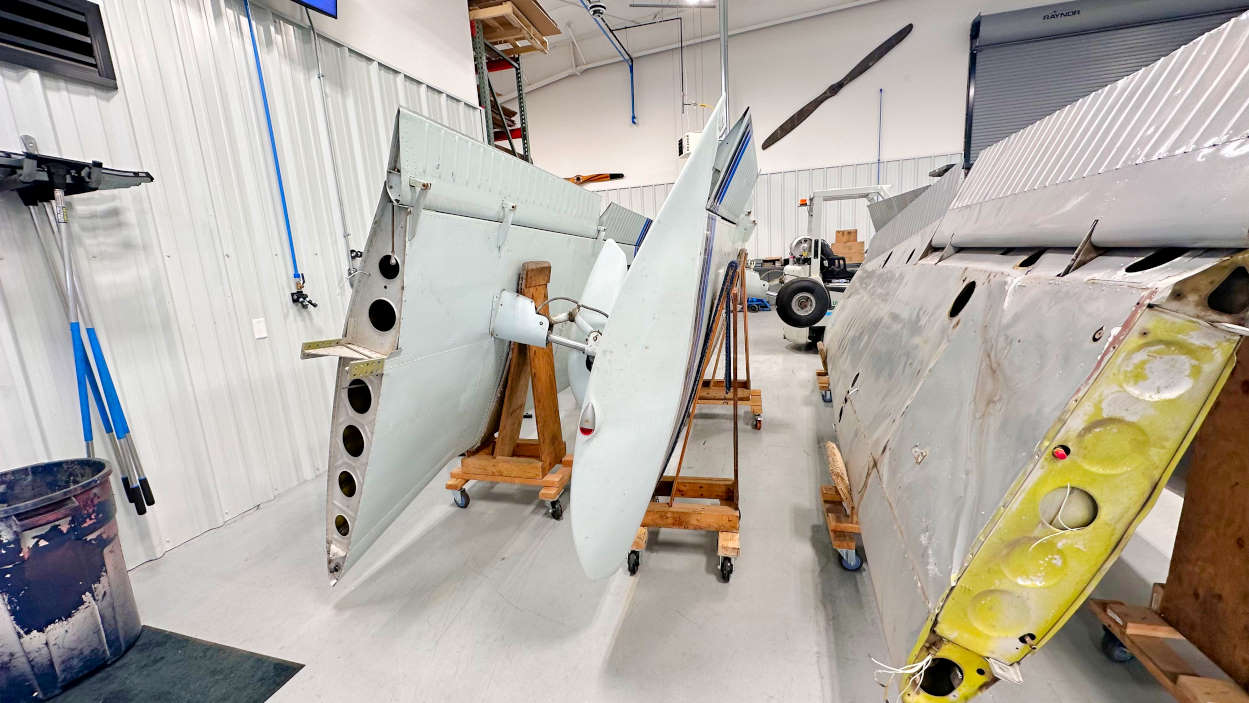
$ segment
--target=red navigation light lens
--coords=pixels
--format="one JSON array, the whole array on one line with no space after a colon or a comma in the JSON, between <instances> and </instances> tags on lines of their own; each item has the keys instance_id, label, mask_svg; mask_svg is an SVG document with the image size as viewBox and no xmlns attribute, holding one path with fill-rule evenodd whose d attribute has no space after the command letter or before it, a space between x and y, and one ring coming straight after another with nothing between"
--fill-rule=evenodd
<instances>
[{"instance_id":1,"label":"red navigation light lens","mask_svg":"<svg viewBox=\"0 0 1249 703\"><path fill-rule=\"evenodd\" d=\"M594 432L595 428L595 414L593 404L587 403L583 410L579 423L579 430L581 435L588 436Z\"/></svg>"}]
</instances>

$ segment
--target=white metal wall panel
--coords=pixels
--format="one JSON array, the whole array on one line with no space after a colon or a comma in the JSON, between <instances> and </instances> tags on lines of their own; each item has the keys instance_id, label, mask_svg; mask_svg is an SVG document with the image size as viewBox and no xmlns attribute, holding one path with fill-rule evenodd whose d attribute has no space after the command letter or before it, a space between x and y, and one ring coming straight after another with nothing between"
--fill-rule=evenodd
<instances>
[{"instance_id":1,"label":"white metal wall panel","mask_svg":"<svg viewBox=\"0 0 1249 703\"><path fill-rule=\"evenodd\" d=\"M798 236L806 234L806 211L798 206L799 200L820 189L877 184L877 164L873 162L860 164L759 174L751 206L758 225L748 245L751 258L785 256L790 242ZM927 174L935 168L962 160L958 153L885 161L880 164L880 182L891 186L894 195L934 182ZM671 187L671 183L613 189L599 191L606 202L614 202L652 218L656 216ZM840 229L858 229L860 240L869 241L874 231L864 200L826 204L830 211L824 219L826 236L831 240L834 231Z\"/></svg>"},{"instance_id":2,"label":"white metal wall panel","mask_svg":"<svg viewBox=\"0 0 1249 703\"><path fill-rule=\"evenodd\" d=\"M288 302L292 275L242 0L104 0L102 4L120 89L110 91L0 63L0 149L21 150L19 134L35 135L43 152L153 172L156 182L139 188L73 197L75 260L158 503L144 518L136 518L128 507L120 511L125 552L132 567L318 474L325 461L333 367L297 361L301 341L338 335L347 304L346 248L337 211L310 31L254 4L252 8L267 82L299 263L318 308L304 311ZM0 202L0 468L82 454L68 332L53 274L48 271L34 231L52 231L9 194ZM363 242L381 186L395 111L399 104L481 140L480 110L328 40L321 45L347 222L357 247ZM265 318L267 338L253 338L252 319Z\"/></svg>"}]
</instances>

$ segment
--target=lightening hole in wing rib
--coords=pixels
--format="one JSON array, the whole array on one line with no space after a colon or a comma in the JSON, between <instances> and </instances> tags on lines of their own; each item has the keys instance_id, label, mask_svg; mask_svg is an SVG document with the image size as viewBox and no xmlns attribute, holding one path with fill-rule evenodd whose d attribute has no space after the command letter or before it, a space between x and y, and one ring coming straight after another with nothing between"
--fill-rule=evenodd
<instances>
[{"instance_id":1,"label":"lightening hole in wing rib","mask_svg":"<svg viewBox=\"0 0 1249 703\"><path fill-rule=\"evenodd\" d=\"M372 397L371 390L366 382L361 379L354 379L348 385L346 393L348 403L352 410L359 414L365 414L370 410L372 402Z\"/></svg>"},{"instance_id":2,"label":"lightening hole in wing rib","mask_svg":"<svg viewBox=\"0 0 1249 703\"><path fill-rule=\"evenodd\" d=\"M1243 267L1237 267L1210 293L1207 299L1207 305L1215 311L1231 315L1239 315L1249 310L1249 272Z\"/></svg>"},{"instance_id":3,"label":"lightening hole in wing rib","mask_svg":"<svg viewBox=\"0 0 1249 703\"><path fill-rule=\"evenodd\" d=\"M1027 256L1016 264L1016 268L1026 269L1035 265L1040 259L1045 252L1045 249L1038 249Z\"/></svg>"},{"instance_id":4,"label":"lightening hole in wing rib","mask_svg":"<svg viewBox=\"0 0 1249 703\"><path fill-rule=\"evenodd\" d=\"M956 297L951 306L948 315L949 318L954 318L959 315L970 300L975 289L976 285L975 281L969 281L961 290Z\"/></svg>"},{"instance_id":5,"label":"lightening hole in wing rib","mask_svg":"<svg viewBox=\"0 0 1249 703\"><path fill-rule=\"evenodd\" d=\"M342 536L346 537L350 532L350 525L347 519L344 515L338 514L334 520L335 530Z\"/></svg>"},{"instance_id":6,"label":"lightening hole in wing rib","mask_svg":"<svg viewBox=\"0 0 1249 703\"><path fill-rule=\"evenodd\" d=\"M1134 273L1152 269L1170 262L1184 254L1187 250L1183 248L1175 247L1168 247L1158 249L1146 256L1131 263L1124 269L1126 273Z\"/></svg>"},{"instance_id":7,"label":"lightening hole in wing rib","mask_svg":"<svg viewBox=\"0 0 1249 703\"><path fill-rule=\"evenodd\" d=\"M355 457L361 456L364 450L365 441L361 430L355 424L350 424L344 427L342 434L342 441L344 449L350 456Z\"/></svg>"},{"instance_id":8,"label":"lightening hole in wing rib","mask_svg":"<svg viewBox=\"0 0 1249 703\"><path fill-rule=\"evenodd\" d=\"M930 696L943 697L950 695L962 684L964 675L962 669L954 661L944 658L933 658L924 671L919 687L922 692Z\"/></svg>"},{"instance_id":9,"label":"lightening hole in wing rib","mask_svg":"<svg viewBox=\"0 0 1249 703\"><path fill-rule=\"evenodd\" d=\"M1039 503L1039 510L1042 521L1054 530L1063 531L1079 529L1090 525L1097 518L1098 508L1096 500L1085 490L1075 487L1064 486L1055 489L1046 494Z\"/></svg>"},{"instance_id":10,"label":"lightening hole in wing rib","mask_svg":"<svg viewBox=\"0 0 1249 703\"><path fill-rule=\"evenodd\" d=\"M340 471L338 478L338 483L340 491L344 496L350 498L354 496L356 492L356 482L354 477L349 471Z\"/></svg>"},{"instance_id":11,"label":"lightening hole in wing rib","mask_svg":"<svg viewBox=\"0 0 1249 703\"><path fill-rule=\"evenodd\" d=\"M381 257L378 264L379 272L383 277L389 280L393 280L399 275L400 267L398 260L392 255L388 254Z\"/></svg>"},{"instance_id":12,"label":"lightening hole in wing rib","mask_svg":"<svg viewBox=\"0 0 1249 703\"><path fill-rule=\"evenodd\" d=\"M381 332L387 332L393 328L397 320L397 315L394 307L387 299L377 299L371 303L368 309L368 317L370 322L375 329Z\"/></svg>"}]
</instances>

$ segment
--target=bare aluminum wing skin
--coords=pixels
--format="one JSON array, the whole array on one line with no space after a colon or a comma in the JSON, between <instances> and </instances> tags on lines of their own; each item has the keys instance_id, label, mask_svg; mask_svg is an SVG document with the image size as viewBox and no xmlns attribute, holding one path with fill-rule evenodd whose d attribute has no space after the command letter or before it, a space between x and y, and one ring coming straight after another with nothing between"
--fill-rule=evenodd
<instances>
[{"instance_id":1,"label":"bare aluminum wing skin","mask_svg":"<svg viewBox=\"0 0 1249 703\"><path fill-rule=\"evenodd\" d=\"M878 605L893 664L925 667L931 675L907 674L898 681L903 701L968 700L1001 677L1016 675L1019 663L1051 639L1093 589L1152 505L1223 387L1249 322L1249 289L1245 161L1249 18L1242 16L1159 61L989 148L961 184L951 171L888 223L837 309L826 338L837 438L854 487ZM1041 699L1050 692L1042 679L1025 677L1020 699Z\"/></svg>"},{"instance_id":2,"label":"bare aluminum wing skin","mask_svg":"<svg viewBox=\"0 0 1249 703\"><path fill-rule=\"evenodd\" d=\"M707 127L651 227L630 268L603 333L582 406L582 429L577 438L571 491L573 539L584 571L594 579L611 573L624 557L670 454L695 388L699 356L707 335L715 297L729 265L751 231L735 181L749 193L757 176L748 116L744 117L722 142L715 133L725 111L722 101L708 120ZM730 193L725 212L744 221L737 227L728 227L708 210L709 202L726 203L716 192ZM731 164L736 154L737 168L717 168L717 157L728 151L729 158L718 163Z\"/></svg>"},{"instance_id":3,"label":"bare aluminum wing skin","mask_svg":"<svg viewBox=\"0 0 1249 703\"><path fill-rule=\"evenodd\" d=\"M304 357L337 356L328 469L327 506L327 571L335 583L425 486L454 457L478 445L499 400L509 346L489 334L490 314L497 291L515 289L522 262L538 259L551 262L550 295L574 296L583 290L592 263L603 245L598 233L599 197L559 178L402 109L397 116L387 176L360 267L364 274L353 289L342 339L304 344Z\"/></svg>"}]
</instances>

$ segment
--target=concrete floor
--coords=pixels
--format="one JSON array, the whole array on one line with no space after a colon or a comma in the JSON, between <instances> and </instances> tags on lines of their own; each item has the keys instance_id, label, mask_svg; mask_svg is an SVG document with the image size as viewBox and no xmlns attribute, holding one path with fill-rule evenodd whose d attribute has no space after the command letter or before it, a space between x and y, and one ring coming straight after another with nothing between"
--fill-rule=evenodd
<instances>
[{"instance_id":1,"label":"concrete floor","mask_svg":"<svg viewBox=\"0 0 1249 703\"><path fill-rule=\"evenodd\" d=\"M334 589L328 588L323 563L324 479L309 482L131 572L145 624L306 664L273 701L641 701L815 701L854 703L883 700L870 657L887 659L869 578L891 578L868 565L858 574L841 570L824 529L817 487L827 480L820 443L832 437L832 413L820 400L812 378L819 361L813 352L785 344L774 313L751 314L753 379L764 395L764 430L750 430L745 411L740 426L742 505L741 553L730 584L717 580L714 535L668 530L653 534L637 577L622 570L597 583L584 577L576 560L569 525L547 517L532 488L470 484L471 507L455 509L439 478L423 491L361 563ZM1100 625L1082 610L1052 643L1024 663L1024 687L1000 682L982 701L1170 701L1139 663L1113 665L1099 653ZM1168 492L1100 587L1097 595L1145 603L1151 581L1163 581L1180 500ZM729 412L712 408L699 413L685 472L728 476Z\"/></svg>"}]
</instances>

